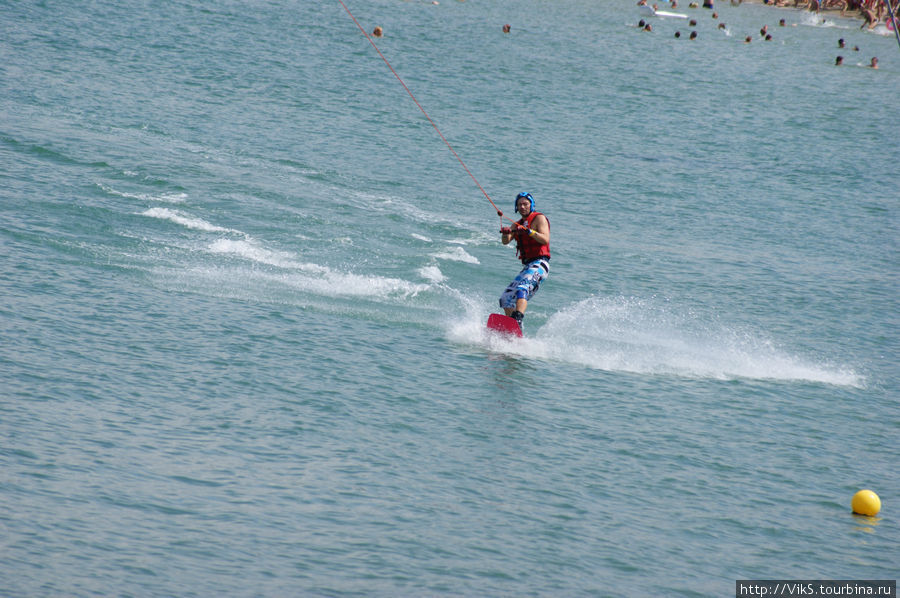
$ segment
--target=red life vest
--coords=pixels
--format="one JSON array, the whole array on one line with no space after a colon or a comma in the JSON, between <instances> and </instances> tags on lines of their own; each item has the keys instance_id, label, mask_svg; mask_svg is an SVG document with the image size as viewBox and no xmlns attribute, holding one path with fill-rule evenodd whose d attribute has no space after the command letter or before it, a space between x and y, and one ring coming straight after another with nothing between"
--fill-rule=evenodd
<instances>
[{"instance_id":1,"label":"red life vest","mask_svg":"<svg viewBox=\"0 0 900 598\"><path fill-rule=\"evenodd\" d=\"M549 243L543 245L534 240L525 231L520 231L516 234L517 250L518 256L524 264L539 258L550 258L550 252ZM519 219L519 224L530 228L535 217L539 215L544 215L539 212L533 211L525 218ZM549 229L549 219L547 219L548 227Z\"/></svg>"}]
</instances>

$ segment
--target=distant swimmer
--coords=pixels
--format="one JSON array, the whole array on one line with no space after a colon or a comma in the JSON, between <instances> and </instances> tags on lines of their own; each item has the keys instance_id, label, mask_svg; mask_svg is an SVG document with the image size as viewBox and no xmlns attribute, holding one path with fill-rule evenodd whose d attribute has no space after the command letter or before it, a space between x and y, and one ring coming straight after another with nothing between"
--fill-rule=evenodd
<instances>
[{"instance_id":1,"label":"distant swimmer","mask_svg":"<svg viewBox=\"0 0 900 598\"><path fill-rule=\"evenodd\" d=\"M838 41L838 47L841 48L845 48L845 40L842 38L841 37Z\"/></svg>"},{"instance_id":2,"label":"distant swimmer","mask_svg":"<svg viewBox=\"0 0 900 598\"><path fill-rule=\"evenodd\" d=\"M383 32L382 27L378 26L376 26L371 34L375 37L379 37L379 38L383 36Z\"/></svg>"},{"instance_id":3,"label":"distant swimmer","mask_svg":"<svg viewBox=\"0 0 900 598\"><path fill-rule=\"evenodd\" d=\"M650 23L646 24L643 30L647 32L651 32L653 31L652 26Z\"/></svg>"},{"instance_id":4,"label":"distant swimmer","mask_svg":"<svg viewBox=\"0 0 900 598\"><path fill-rule=\"evenodd\" d=\"M511 28L510 24L504 24L502 29L504 33L510 33L511 29Z\"/></svg>"},{"instance_id":5,"label":"distant swimmer","mask_svg":"<svg viewBox=\"0 0 900 598\"><path fill-rule=\"evenodd\" d=\"M835 62L835 66L839 66L843 65L844 57L839 55L839 56L836 57Z\"/></svg>"},{"instance_id":6,"label":"distant swimmer","mask_svg":"<svg viewBox=\"0 0 900 598\"><path fill-rule=\"evenodd\" d=\"M674 37L677 39L681 37L681 35L680 31L676 31L674 34Z\"/></svg>"},{"instance_id":7,"label":"distant swimmer","mask_svg":"<svg viewBox=\"0 0 900 598\"><path fill-rule=\"evenodd\" d=\"M871 60L869 67L873 69L878 69L878 58L874 56Z\"/></svg>"},{"instance_id":8,"label":"distant swimmer","mask_svg":"<svg viewBox=\"0 0 900 598\"><path fill-rule=\"evenodd\" d=\"M523 264L523 268L502 294L499 300L500 307L504 309L505 314L515 319L521 324L529 301L538 290L540 285L549 274L550 246L550 228L549 221L545 215L535 210L535 203L531 194L527 192L517 194L515 201L515 210L521 217L513 226L501 228L501 241L505 246L515 239L516 243L517 255Z\"/></svg>"},{"instance_id":9,"label":"distant swimmer","mask_svg":"<svg viewBox=\"0 0 900 598\"><path fill-rule=\"evenodd\" d=\"M752 36L748 35L745 39L744 42L747 43L751 43L752 41Z\"/></svg>"},{"instance_id":10,"label":"distant swimmer","mask_svg":"<svg viewBox=\"0 0 900 598\"><path fill-rule=\"evenodd\" d=\"M690 40L696 40L698 36L698 35L697 31L692 31L689 37Z\"/></svg>"}]
</instances>

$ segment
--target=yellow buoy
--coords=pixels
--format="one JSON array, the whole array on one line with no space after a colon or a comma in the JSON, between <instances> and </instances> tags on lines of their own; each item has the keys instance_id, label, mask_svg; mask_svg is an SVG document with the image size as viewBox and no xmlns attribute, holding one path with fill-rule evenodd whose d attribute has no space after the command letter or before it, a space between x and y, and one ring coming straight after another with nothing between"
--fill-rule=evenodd
<instances>
[{"instance_id":1,"label":"yellow buoy","mask_svg":"<svg viewBox=\"0 0 900 598\"><path fill-rule=\"evenodd\" d=\"M863 515L872 516L877 515L881 507L881 501L877 494L870 490L864 489L857 492L853 497L851 502L851 506L854 513Z\"/></svg>"}]
</instances>

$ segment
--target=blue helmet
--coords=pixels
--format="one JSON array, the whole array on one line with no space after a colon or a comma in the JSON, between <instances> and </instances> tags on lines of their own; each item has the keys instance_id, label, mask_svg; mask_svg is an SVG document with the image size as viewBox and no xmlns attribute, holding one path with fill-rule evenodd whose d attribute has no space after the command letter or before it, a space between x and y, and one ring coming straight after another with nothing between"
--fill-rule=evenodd
<instances>
[{"instance_id":1,"label":"blue helmet","mask_svg":"<svg viewBox=\"0 0 900 598\"><path fill-rule=\"evenodd\" d=\"M523 198L527 198L530 202L530 210L531 212L535 211L535 203L533 198L531 194L527 192L520 192L516 197L514 207L516 212L518 212L518 203L519 199Z\"/></svg>"}]
</instances>

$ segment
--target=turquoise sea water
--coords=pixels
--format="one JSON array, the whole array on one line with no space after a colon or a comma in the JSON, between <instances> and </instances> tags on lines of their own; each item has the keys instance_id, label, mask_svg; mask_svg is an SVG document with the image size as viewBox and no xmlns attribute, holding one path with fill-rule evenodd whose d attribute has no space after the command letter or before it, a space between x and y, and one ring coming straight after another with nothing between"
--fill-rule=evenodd
<instances>
[{"instance_id":1,"label":"turquoise sea water","mask_svg":"<svg viewBox=\"0 0 900 598\"><path fill-rule=\"evenodd\" d=\"M679 10L700 22L653 18L654 33L638 32L635 3L585 0L347 1L364 28L384 27L377 44L493 199L509 212L516 192L530 190L552 223L553 272L529 308L521 343L488 337L483 324L517 267L512 249L500 245L495 212L337 1L26 2L0 1L0 396L0 594L7 596L729 596L737 579L896 579L900 557L898 305L898 108L900 53L893 37L860 31L856 21L751 5ZM852 516L849 498L861 487L877 491L884 505L878 518ZM775 40L759 42L758 29L767 23ZM878 55L880 70L862 67Z\"/></svg>"}]
</instances>

